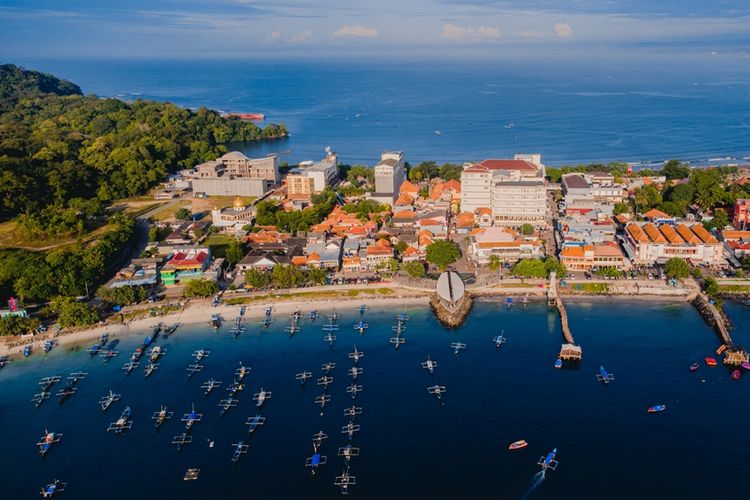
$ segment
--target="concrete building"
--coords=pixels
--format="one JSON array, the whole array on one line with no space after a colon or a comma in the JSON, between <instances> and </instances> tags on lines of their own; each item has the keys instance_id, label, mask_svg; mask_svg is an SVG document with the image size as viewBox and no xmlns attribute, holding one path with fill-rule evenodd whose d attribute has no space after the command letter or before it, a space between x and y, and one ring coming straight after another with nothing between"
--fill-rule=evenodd
<instances>
[{"instance_id":1,"label":"concrete building","mask_svg":"<svg viewBox=\"0 0 750 500\"><path fill-rule=\"evenodd\" d=\"M541 163L539 155L518 155L512 160L485 160L480 163L465 165L461 178L461 211L474 212L478 209L491 209L493 224L515 227L528 223L538 227L544 224L547 211L545 176L545 168ZM532 163L523 158L532 158L540 163Z\"/></svg>"},{"instance_id":2,"label":"concrete building","mask_svg":"<svg viewBox=\"0 0 750 500\"><path fill-rule=\"evenodd\" d=\"M287 187L287 191L290 196L300 196L309 197L313 194L321 193L326 187L334 184L338 176L338 167L337 154L328 147L326 147L326 158L318 162L313 162L309 161L300 163L299 167L292 170L286 178Z\"/></svg>"},{"instance_id":3,"label":"concrete building","mask_svg":"<svg viewBox=\"0 0 750 500\"><path fill-rule=\"evenodd\" d=\"M609 204L622 202L624 197L623 187L614 183L614 177L607 173L573 173L564 175L561 183L567 214L574 213L583 214Z\"/></svg>"},{"instance_id":4,"label":"concrete building","mask_svg":"<svg viewBox=\"0 0 750 500\"><path fill-rule=\"evenodd\" d=\"M401 186L406 178L406 172L404 162L404 156L403 152L384 152L381 156L381 161L374 167L375 177L375 192L370 194L369 198L384 204L393 205L399 193Z\"/></svg>"},{"instance_id":5,"label":"concrete building","mask_svg":"<svg viewBox=\"0 0 750 500\"><path fill-rule=\"evenodd\" d=\"M563 249L560 254L560 261L569 271L590 271L605 268L615 268L619 270L626 270L631 267L629 262L617 244L604 244L600 245L571 246Z\"/></svg>"},{"instance_id":6,"label":"concrete building","mask_svg":"<svg viewBox=\"0 0 750 500\"><path fill-rule=\"evenodd\" d=\"M530 258L538 258L543 256L543 246L540 240L533 238L526 238L522 237L512 229L507 227L488 227L475 229L470 233L468 249L473 259L479 265L489 264L491 255L495 255L503 262L514 262L521 259Z\"/></svg>"},{"instance_id":7,"label":"concrete building","mask_svg":"<svg viewBox=\"0 0 750 500\"><path fill-rule=\"evenodd\" d=\"M675 227L669 224L662 224L658 226L652 223L639 224L631 223L626 226L623 239L623 247L631 261L637 264L664 264L669 258L676 257L686 259L694 264L721 265L724 261L723 254L724 246L700 224L689 226L685 224L680 224Z\"/></svg>"},{"instance_id":8,"label":"concrete building","mask_svg":"<svg viewBox=\"0 0 750 500\"><path fill-rule=\"evenodd\" d=\"M208 247L188 246L175 246L169 255L167 263L161 269L160 274L162 282L166 286L172 285L195 279L201 279L205 270L208 269L211 259L210 249Z\"/></svg>"},{"instance_id":9,"label":"concrete building","mask_svg":"<svg viewBox=\"0 0 750 500\"><path fill-rule=\"evenodd\" d=\"M213 225L222 228L234 227L238 226L240 227L251 223L255 216L255 207L246 207L244 203L239 196L236 198L232 207L220 209L218 207L214 207L211 212L212 220Z\"/></svg>"},{"instance_id":10,"label":"concrete building","mask_svg":"<svg viewBox=\"0 0 750 500\"><path fill-rule=\"evenodd\" d=\"M203 193L210 196L261 196L268 191L271 185L277 184L280 180L277 156L254 159L249 158L237 151L228 153L217 159L197 165L190 175L193 193Z\"/></svg>"},{"instance_id":11,"label":"concrete building","mask_svg":"<svg viewBox=\"0 0 750 500\"><path fill-rule=\"evenodd\" d=\"M732 224L734 228L743 230L750 228L750 199L737 199L734 206Z\"/></svg>"}]
</instances>

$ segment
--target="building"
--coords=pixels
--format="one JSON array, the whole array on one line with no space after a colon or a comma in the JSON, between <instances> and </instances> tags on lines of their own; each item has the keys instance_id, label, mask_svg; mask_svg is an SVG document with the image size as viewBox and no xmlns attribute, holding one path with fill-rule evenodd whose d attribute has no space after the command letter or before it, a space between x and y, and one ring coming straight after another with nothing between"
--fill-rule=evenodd
<instances>
[{"instance_id":1,"label":"building","mask_svg":"<svg viewBox=\"0 0 750 500\"><path fill-rule=\"evenodd\" d=\"M163 260L162 258L145 258L143 259L135 259L127 266L118 271L108 287L113 288L117 288L127 286L152 286L157 284L157 271Z\"/></svg>"},{"instance_id":2,"label":"building","mask_svg":"<svg viewBox=\"0 0 750 500\"><path fill-rule=\"evenodd\" d=\"M178 246L173 248L166 263L162 268L160 272L161 280L165 286L173 285L194 279L199 279L203 278L203 273L209 266L211 259L210 249L206 247L190 246Z\"/></svg>"},{"instance_id":3,"label":"building","mask_svg":"<svg viewBox=\"0 0 750 500\"><path fill-rule=\"evenodd\" d=\"M742 230L750 228L750 199L736 199L734 207L732 225L737 229L742 229Z\"/></svg>"},{"instance_id":4,"label":"building","mask_svg":"<svg viewBox=\"0 0 750 500\"><path fill-rule=\"evenodd\" d=\"M515 160L486 160L475 164L465 165L461 178L461 211L474 212L478 209L490 209L494 224L515 227L528 223L538 227L544 225L547 211L545 176L545 168L541 163L537 164L525 160L526 155L517 155Z\"/></svg>"},{"instance_id":5,"label":"building","mask_svg":"<svg viewBox=\"0 0 750 500\"><path fill-rule=\"evenodd\" d=\"M606 213L599 211L589 212L584 215L568 216L559 220L557 224L557 232L556 236L561 247L590 245L602 244L615 241L616 237L617 227L613 219Z\"/></svg>"},{"instance_id":6,"label":"building","mask_svg":"<svg viewBox=\"0 0 750 500\"><path fill-rule=\"evenodd\" d=\"M614 177L601 171L592 173L573 173L563 175L561 185L567 214L576 213L583 214L593 210L600 209L604 206L622 202L624 198L624 191L622 186L614 183Z\"/></svg>"},{"instance_id":7,"label":"building","mask_svg":"<svg viewBox=\"0 0 750 500\"><path fill-rule=\"evenodd\" d=\"M676 257L688 260L694 264L719 265L723 264L723 245L700 224L689 226L685 224L674 226L667 224L656 225L650 222L643 224L631 222L626 226L623 238L623 248L632 262L636 264L664 264L669 258Z\"/></svg>"},{"instance_id":8,"label":"building","mask_svg":"<svg viewBox=\"0 0 750 500\"><path fill-rule=\"evenodd\" d=\"M619 270L625 270L630 268L629 262L617 244L610 244L574 246L570 246L563 249L560 254L560 261L569 271L590 271L605 268L615 268Z\"/></svg>"},{"instance_id":9,"label":"building","mask_svg":"<svg viewBox=\"0 0 750 500\"><path fill-rule=\"evenodd\" d=\"M724 230L722 233L722 238L725 244L732 252L735 258L740 259L750 255L750 230Z\"/></svg>"},{"instance_id":10,"label":"building","mask_svg":"<svg viewBox=\"0 0 750 500\"><path fill-rule=\"evenodd\" d=\"M278 166L278 157L274 155L256 159L249 158L242 153L237 151L228 153L217 159L197 165L189 175L194 193L201 193L214 196L262 196L272 185L280 183L280 176Z\"/></svg>"},{"instance_id":11,"label":"building","mask_svg":"<svg viewBox=\"0 0 750 500\"><path fill-rule=\"evenodd\" d=\"M326 147L326 158L318 162L303 162L286 177L287 191L290 197L301 196L309 198L312 194L316 194L321 192L328 186L333 185L338 177L338 163L336 153L332 151L330 147Z\"/></svg>"},{"instance_id":12,"label":"building","mask_svg":"<svg viewBox=\"0 0 750 500\"><path fill-rule=\"evenodd\" d=\"M212 221L213 225L222 228L241 227L251 223L255 216L255 208L245 206L241 198L237 195L232 207L220 209L216 207L211 211Z\"/></svg>"},{"instance_id":13,"label":"building","mask_svg":"<svg viewBox=\"0 0 750 500\"><path fill-rule=\"evenodd\" d=\"M524 238L511 228L495 226L491 227L474 229L470 234L468 247L474 261L480 265L488 264L492 255L497 256L501 262L512 262L527 258L538 258L543 256L543 246L541 241L535 238Z\"/></svg>"},{"instance_id":14,"label":"building","mask_svg":"<svg viewBox=\"0 0 750 500\"><path fill-rule=\"evenodd\" d=\"M404 182L406 178L406 172L404 162L404 156L403 152L386 152L381 155L381 161L374 167L375 177L375 192L368 195L370 199L392 206L400 191L401 186Z\"/></svg>"}]
</instances>

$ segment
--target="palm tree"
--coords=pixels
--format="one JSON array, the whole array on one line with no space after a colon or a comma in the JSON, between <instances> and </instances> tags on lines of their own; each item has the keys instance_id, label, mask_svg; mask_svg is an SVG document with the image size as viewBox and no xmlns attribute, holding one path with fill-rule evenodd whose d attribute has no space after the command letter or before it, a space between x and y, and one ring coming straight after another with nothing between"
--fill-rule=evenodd
<instances>
[{"instance_id":1,"label":"palm tree","mask_svg":"<svg viewBox=\"0 0 750 500\"><path fill-rule=\"evenodd\" d=\"M500 265L500 260L498 256L494 254L490 256L489 261L489 267L491 271L495 272L499 269Z\"/></svg>"}]
</instances>

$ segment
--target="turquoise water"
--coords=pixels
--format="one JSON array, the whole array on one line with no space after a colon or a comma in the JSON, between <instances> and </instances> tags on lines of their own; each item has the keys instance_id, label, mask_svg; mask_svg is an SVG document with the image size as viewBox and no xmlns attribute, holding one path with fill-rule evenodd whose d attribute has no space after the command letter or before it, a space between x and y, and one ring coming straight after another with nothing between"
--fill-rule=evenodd
<instances>
[{"instance_id":1,"label":"turquoise water","mask_svg":"<svg viewBox=\"0 0 750 500\"><path fill-rule=\"evenodd\" d=\"M750 154L750 65L729 64L719 57L715 58L591 62L555 60L520 62L442 62L438 61L390 62L374 60L267 60L128 61L95 60L16 61L33 68L52 72L79 83L85 92L131 99L140 97L167 100L189 107L205 106L225 111L264 112L269 121L285 122L292 134L289 139L244 147L248 154L282 153L282 161L295 162L322 158L325 146L331 145L344 163L373 165L383 150L404 150L407 161L435 160L461 163L492 157L506 157L518 152L542 152L544 161L550 165L594 161L658 161L675 157L705 163L707 159L730 156L740 163Z\"/></svg>"},{"instance_id":2,"label":"turquoise water","mask_svg":"<svg viewBox=\"0 0 750 500\"><path fill-rule=\"evenodd\" d=\"M552 365L560 346L559 318L542 303L506 308L496 303L477 303L464 327L446 331L426 308L411 308L405 344L396 352L388 342L398 308L372 309L364 315L369 328L363 336L352 330L359 311L345 309L333 349L323 342L322 319L302 321L302 332L291 338L282 332L289 319L280 316L267 331L248 320L249 332L233 339L224 326L216 335L204 324L181 328L171 337L158 343L168 350L159 371L146 381L140 368L127 377L121 369L125 357L142 339L142 335L120 338L120 357L106 364L84 352L56 352L12 363L0 373L0 462L4 498L29 498L54 477L69 482L66 498L163 498L165 492L183 498L330 498L338 494L332 480L344 467L335 451L347 441L339 429L348 422L342 410L353 403L345 391L353 344L365 353L357 403L364 411L356 420L362 426L352 442L362 450L350 467L358 482L351 493L357 498L519 498L530 492L539 457L557 446L560 465L535 487L529 498L629 498L742 496L748 486L750 437L745 433L750 375L734 382L723 367L689 373L688 366L713 352L720 343L690 305L606 299L594 301L572 300L569 304L570 323L577 341L583 346L584 360L577 370L554 370ZM79 393L60 406L53 398L37 409L29 402L41 377L84 370L90 375L79 383ZM237 407L219 417L218 400L226 395L223 388L205 399L199 384L212 376L228 384L240 360L253 368ZM323 391L313 383L325 361L336 362L331 404L322 416L313 399ZM205 417L193 429L194 442L179 453L169 442L184 429L178 418L194 404ZM274 394L262 410L267 424L248 439L243 421L257 411L251 397L262 386ZM313 478L303 464L312 453L311 436L321 429L329 436L320 450L329 460ZM750 309L732 303L727 307L737 326L734 333L736 342L750 344ZM45 428L64 433L62 441L41 461L34 445ZM133 429L117 437L105 430L127 404L133 408ZM188 381L185 370L195 349L211 349L204 371ZM176 413L157 433L149 417L164 403ZM96 403L110 388L124 396L104 416ZM231 443L243 439L251 445L238 464L231 463ZM600 364L615 374L615 382L605 387L594 379ZM443 406L426 392L433 383L447 386ZM293 377L299 371L312 371L314 379L303 389ZM189 466L202 469L199 481L183 482L182 477ZM439 365L431 377L419 365L429 354ZM509 341L498 352L490 339L503 329ZM507 445L521 438L530 442L525 450L508 452ZM667 404L666 412L649 416L645 410L653 404ZM456 340L469 346L456 357L449 347Z\"/></svg>"}]
</instances>

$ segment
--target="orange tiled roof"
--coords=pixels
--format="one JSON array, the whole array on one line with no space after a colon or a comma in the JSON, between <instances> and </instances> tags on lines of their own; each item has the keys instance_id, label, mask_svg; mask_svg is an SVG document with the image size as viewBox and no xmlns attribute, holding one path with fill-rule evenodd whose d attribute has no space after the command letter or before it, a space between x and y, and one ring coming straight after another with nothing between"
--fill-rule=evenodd
<instances>
[{"instance_id":1,"label":"orange tiled roof","mask_svg":"<svg viewBox=\"0 0 750 500\"><path fill-rule=\"evenodd\" d=\"M722 234L725 240L729 240L750 239L750 231L728 230L724 230Z\"/></svg>"},{"instance_id":2,"label":"orange tiled roof","mask_svg":"<svg viewBox=\"0 0 750 500\"><path fill-rule=\"evenodd\" d=\"M443 184L443 190L461 191L461 183L457 180L453 179L448 181Z\"/></svg>"},{"instance_id":3,"label":"orange tiled roof","mask_svg":"<svg viewBox=\"0 0 750 500\"><path fill-rule=\"evenodd\" d=\"M710 244L715 244L719 242L716 239L703 225L699 224L694 224L690 229L701 239L703 243Z\"/></svg>"},{"instance_id":4,"label":"orange tiled roof","mask_svg":"<svg viewBox=\"0 0 750 500\"><path fill-rule=\"evenodd\" d=\"M662 233L671 244L684 244L685 240L677 233L673 227L667 224L662 224L659 228Z\"/></svg>"},{"instance_id":5,"label":"orange tiled roof","mask_svg":"<svg viewBox=\"0 0 750 500\"><path fill-rule=\"evenodd\" d=\"M561 253L561 257L566 258L583 258L585 255L584 248L580 246L570 246L563 249Z\"/></svg>"},{"instance_id":6,"label":"orange tiled roof","mask_svg":"<svg viewBox=\"0 0 750 500\"><path fill-rule=\"evenodd\" d=\"M418 193L419 191L419 187L407 180L405 180L400 187L399 192L400 193Z\"/></svg>"},{"instance_id":7,"label":"orange tiled roof","mask_svg":"<svg viewBox=\"0 0 750 500\"><path fill-rule=\"evenodd\" d=\"M305 265L307 262L307 257L305 256L293 256L291 260L292 265L301 266L301 265Z\"/></svg>"},{"instance_id":8,"label":"orange tiled roof","mask_svg":"<svg viewBox=\"0 0 750 500\"><path fill-rule=\"evenodd\" d=\"M654 224L648 223L643 226L642 229L653 243L666 243L667 241Z\"/></svg>"},{"instance_id":9,"label":"orange tiled roof","mask_svg":"<svg viewBox=\"0 0 750 500\"><path fill-rule=\"evenodd\" d=\"M481 216L482 215L487 215L491 216L492 212L490 208L484 207L480 207L475 210L476 214Z\"/></svg>"},{"instance_id":10,"label":"orange tiled roof","mask_svg":"<svg viewBox=\"0 0 750 500\"><path fill-rule=\"evenodd\" d=\"M403 192L398 198L395 203L395 205L410 205L414 202L414 198L408 193L407 192Z\"/></svg>"},{"instance_id":11,"label":"orange tiled roof","mask_svg":"<svg viewBox=\"0 0 750 500\"><path fill-rule=\"evenodd\" d=\"M644 233L640 226L634 223L630 223L627 227L627 230L630 234L632 238L640 243L648 243L649 241L648 237Z\"/></svg>"},{"instance_id":12,"label":"orange tiled roof","mask_svg":"<svg viewBox=\"0 0 750 500\"><path fill-rule=\"evenodd\" d=\"M667 214L657 209L654 208L650 210L643 214L643 216L650 219L665 218L669 218L671 217Z\"/></svg>"},{"instance_id":13,"label":"orange tiled roof","mask_svg":"<svg viewBox=\"0 0 750 500\"><path fill-rule=\"evenodd\" d=\"M681 224L676 227L677 231L682 238L688 243L693 244L697 244L701 242L700 238L696 234L691 231L689 227L684 224Z\"/></svg>"},{"instance_id":14,"label":"orange tiled roof","mask_svg":"<svg viewBox=\"0 0 750 500\"><path fill-rule=\"evenodd\" d=\"M599 256L606 257L606 256L613 257L623 257L622 252L618 246L614 245L595 245L593 248L595 256Z\"/></svg>"},{"instance_id":15,"label":"orange tiled roof","mask_svg":"<svg viewBox=\"0 0 750 500\"><path fill-rule=\"evenodd\" d=\"M405 256L409 256L413 255L418 254L418 252L414 247L410 246L409 245L405 251L404 251L403 255Z\"/></svg>"}]
</instances>

